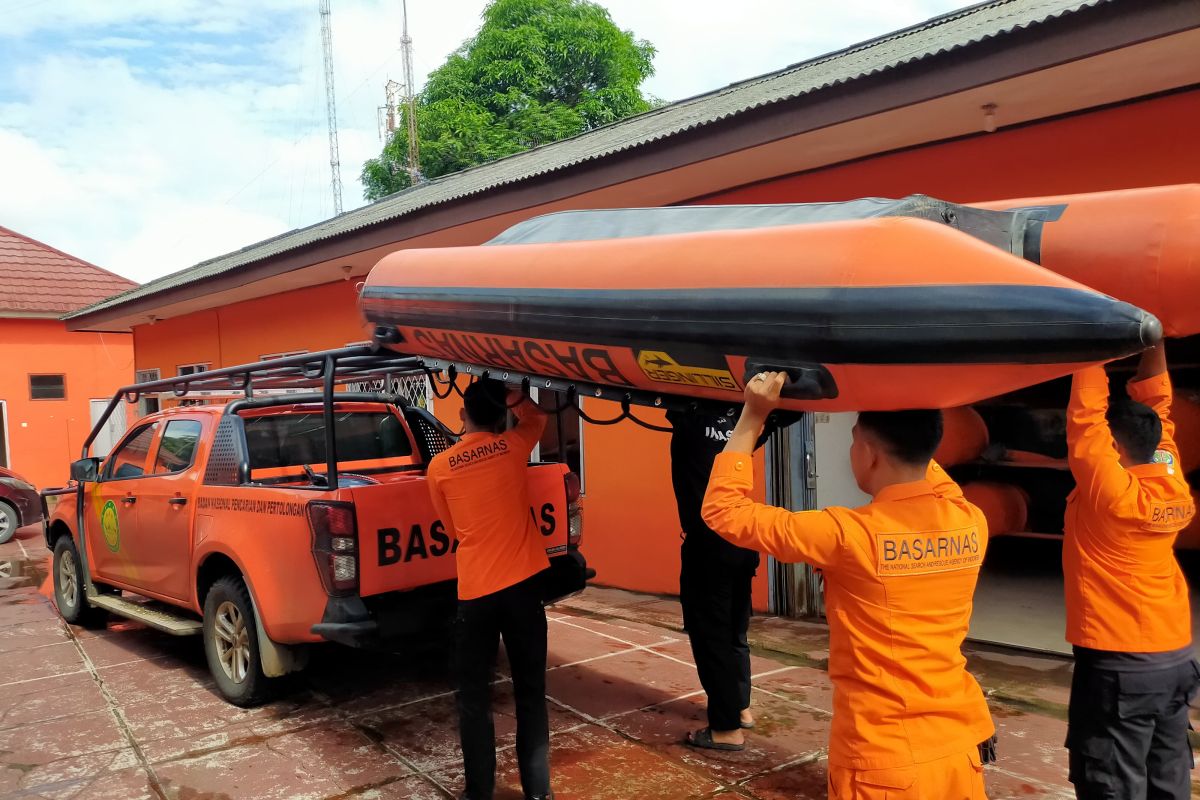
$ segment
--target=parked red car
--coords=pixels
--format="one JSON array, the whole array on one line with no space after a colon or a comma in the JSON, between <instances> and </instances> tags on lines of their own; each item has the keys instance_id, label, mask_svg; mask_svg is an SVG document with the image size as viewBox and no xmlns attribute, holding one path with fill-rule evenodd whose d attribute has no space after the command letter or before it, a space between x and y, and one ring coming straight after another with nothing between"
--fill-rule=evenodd
<instances>
[{"instance_id":1,"label":"parked red car","mask_svg":"<svg viewBox=\"0 0 1200 800\"><path fill-rule=\"evenodd\" d=\"M42 502L36 487L13 471L0 467L0 545L11 540L18 528L40 522L43 518Z\"/></svg>"}]
</instances>

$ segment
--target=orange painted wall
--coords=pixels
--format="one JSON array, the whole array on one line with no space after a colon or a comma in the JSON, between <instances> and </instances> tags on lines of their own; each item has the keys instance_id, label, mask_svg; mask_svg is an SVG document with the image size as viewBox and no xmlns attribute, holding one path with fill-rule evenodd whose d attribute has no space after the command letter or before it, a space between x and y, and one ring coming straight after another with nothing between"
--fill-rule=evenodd
<instances>
[{"instance_id":1,"label":"orange painted wall","mask_svg":"<svg viewBox=\"0 0 1200 800\"><path fill-rule=\"evenodd\" d=\"M1186 183L1200 181L1200 150L1181 132L1200 130L1200 90L1194 90L1048 122L915 148L734 189L696 201L706 203L768 203L834 201L870 196L897 197L919 192L954 203Z\"/></svg>"},{"instance_id":2,"label":"orange painted wall","mask_svg":"<svg viewBox=\"0 0 1200 800\"><path fill-rule=\"evenodd\" d=\"M105 334L69 332L59 320L0 319L0 400L5 400L11 468L40 488L64 485L67 480L69 463L79 457L81 446L91 429L89 399L110 399L117 389L133 381L133 338L127 334ZM61 400L30 400L29 374L65 374L66 398Z\"/></svg>"}]
</instances>

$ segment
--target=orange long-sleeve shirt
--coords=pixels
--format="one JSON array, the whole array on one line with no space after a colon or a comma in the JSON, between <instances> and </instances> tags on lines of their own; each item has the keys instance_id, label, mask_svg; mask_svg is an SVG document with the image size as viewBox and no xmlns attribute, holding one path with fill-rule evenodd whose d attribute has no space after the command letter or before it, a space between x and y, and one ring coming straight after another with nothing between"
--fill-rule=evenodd
<instances>
[{"instance_id":1,"label":"orange long-sleeve shirt","mask_svg":"<svg viewBox=\"0 0 1200 800\"><path fill-rule=\"evenodd\" d=\"M1154 463L1123 468L1106 417L1109 393L1108 377L1103 367L1093 367L1074 374L1067 420L1068 460L1077 485L1067 500L1063 561L1066 588L1067 638L1074 645L1099 650L1129 653L1159 653L1185 648L1192 642L1188 588L1173 551L1175 537L1194 517L1195 507L1181 469L1169 411L1173 392L1167 373L1129 384L1129 396L1155 409L1162 423L1162 438Z\"/></svg>"},{"instance_id":2,"label":"orange long-sleeve shirt","mask_svg":"<svg viewBox=\"0 0 1200 800\"><path fill-rule=\"evenodd\" d=\"M531 511L527 481L528 457L545 427L546 415L530 402L525 400L514 412L519 415L517 427L500 434L481 432L468 434L452 447L431 459L427 473L432 501L446 527L453 531L458 541L456 553L459 599L470 600L507 588L547 568L550 564Z\"/></svg>"},{"instance_id":3,"label":"orange long-sleeve shirt","mask_svg":"<svg viewBox=\"0 0 1200 800\"><path fill-rule=\"evenodd\" d=\"M977 577L987 545L986 519L938 465L931 463L925 480L886 487L870 504L856 509L833 507L817 511L793 512L753 502L750 456L724 452L715 463L702 511L707 525L733 543L766 551L784 562L805 561L824 570L826 607L830 633L829 673L834 687L834 708L829 755L830 765L855 769L883 769L927 762L969 749L990 736L995 729L979 685L969 673L960 647L967 633Z\"/></svg>"}]
</instances>

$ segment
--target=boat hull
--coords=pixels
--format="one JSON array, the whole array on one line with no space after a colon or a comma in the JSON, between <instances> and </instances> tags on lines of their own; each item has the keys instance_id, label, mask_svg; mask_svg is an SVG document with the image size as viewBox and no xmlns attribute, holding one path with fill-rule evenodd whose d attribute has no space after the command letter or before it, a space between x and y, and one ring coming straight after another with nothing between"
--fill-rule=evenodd
<instances>
[{"instance_id":1,"label":"boat hull","mask_svg":"<svg viewBox=\"0 0 1200 800\"><path fill-rule=\"evenodd\" d=\"M786 368L793 379L785 391L785 407L809 410L881 410L962 405L1066 374L1082 366L1132 354L1159 339L1158 321L1140 309L1112 299L948 227L924 220L891 218L603 240L401 251L385 257L370 274L359 303L366 319L393 332L395 349L456 364L655 394L736 402L748 377L759 369Z\"/></svg>"}]
</instances>

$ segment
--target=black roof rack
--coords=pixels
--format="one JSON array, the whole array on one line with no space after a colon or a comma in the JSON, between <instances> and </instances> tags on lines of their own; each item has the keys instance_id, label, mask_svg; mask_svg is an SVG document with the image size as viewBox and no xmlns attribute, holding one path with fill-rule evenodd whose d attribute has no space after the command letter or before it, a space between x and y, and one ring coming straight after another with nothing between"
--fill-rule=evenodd
<instances>
[{"instance_id":1,"label":"black roof rack","mask_svg":"<svg viewBox=\"0 0 1200 800\"><path fill-rule=\"evenodd\" d=\"M230 391L242 393L245 398L252 398L255 390L295 389L319 389L328 421L325 427L327 464L327 486L337 487L337 458L333 411L336 387L350 383L407 374L426 374L426 369L421 359L370 346L355 346L262 360L253 363L128 385L118 389L83 444L82 457L87 458L90 447L121 401L136 402L146 393L168 391L181 398L198 391ZM290 402L287 395L279 398L280 403Z\"/></svg>"}]
</instances>

